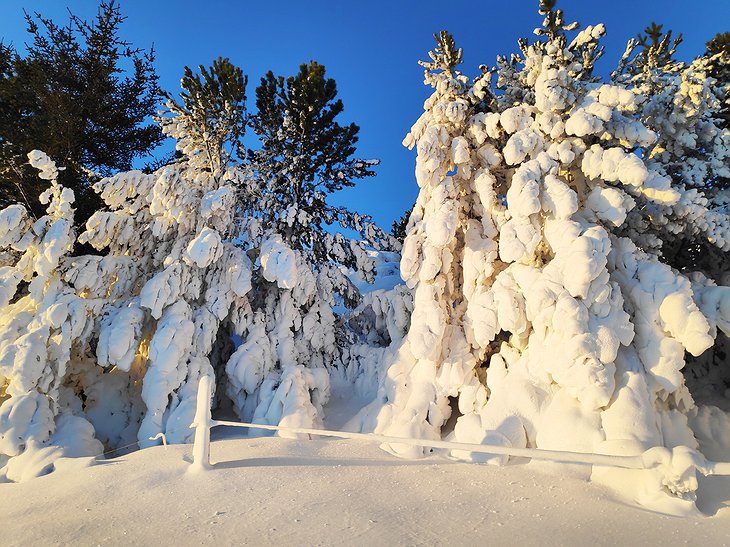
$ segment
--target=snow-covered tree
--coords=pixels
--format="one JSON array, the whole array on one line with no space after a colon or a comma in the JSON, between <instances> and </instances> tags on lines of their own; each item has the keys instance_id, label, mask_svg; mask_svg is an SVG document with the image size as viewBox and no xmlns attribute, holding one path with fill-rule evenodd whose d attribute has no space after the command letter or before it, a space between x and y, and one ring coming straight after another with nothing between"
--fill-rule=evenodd
<instances>
[{"instance_id":1,"label":"snow-covered tree","mask_svg":"<svg viewBox=\"0 0 730 547\"><path fill-rule=\"evenodd\" d=\"M679 202L668 206L641 202L629 215L628 229L635 233L631 236L643 249L662 255L664 261L676 268L686 272L700 271L719 283L729 270L730 227L728 182L730 178L730 133L722 116L727 86L710 76L714 66L730 59L727 52L720 47L718 52L699 57L688 65L674 60L674 54L681 41L681 35L672 41L671 32L662 33L661 25L653 24L645 29L645 33L630 41L619 67L613 74L613 80L644 97L639 114L642 123L656 134L656 138L650 145L641 147L638 152L650 168L669 178L682 197ZM639 212L647 208L651 209L651 216Z\"/></svg>"},{"instance_id":2,"label":"snow-covered tree","mask_svg":"<svg viewBox=\"0 0 730 547\"><path fill-rule=\"evenodd\" d=\"M638 150L648 167L671 179L673 187L680 191L681 199L675 204L669 205L641 202L629 213L626 231L639 246L661 256L661 260L689 276L699 293L718 284L727 285L730 280L730 186L730 132L726 118L728 87L726 66L730 60L730 55L720 36L708 43L708 52L688 64L676 61L674 55L681 41L681 35L672 41L671 32L663 33L660 25L651 24L636 40L631 40L613 79L645 97L640 112L641 121L657 135L655 142ZM688 354L685 375L696 393L703 399L713 399L708 394L730 386L730 372L727 368L728 338L720 331L713 347L697 357Z\"/></svg>"},{"instance_id":3,"label":"snow-covered tree","mask_svg":"<svg viewBox=\"0 0 730 547\"><path fill-rule=\"evenodd\" d=\"M88 455L100 454L102 446L150 445L150 438L161 432L173 443L190 439L198 381L202 375L212 375L216 346L228 344L231 328L222 329L236 319L251 285L251 263L244 250L234 244L238 224L234 220L239 172L228 167L230 155L224 144L236 138L229 128L244 127L236 123L221 127L230 109L239 109L244 99L245 79L223 59L200 77L186 71L182 104L168 102L168 115L160 120L165 133L176 140L184 158L149 175L137 171L123 172L94 185L108 209L93 214L78 240L96 247L98 255L66 257L75 237L71 229L73 193L56 185L57 168L40 152L29 159L53 185L44 197L51 198L48 215L31 225L22 206L16 205L2 211L6 267L2 279L5 310L0 331L0 375L4 379L0 415L0 467L9 480L42 473L60 453L53 448L69 436L64 427L84 441L68 441L69 446ZM48 461L35 454L40 450L53 451Z\"/></svg>"},{"instance_id":4,"label":"snow-covered tree","mask_svg":"<svg viewBox=\"0 0 730 547\"><path fill-rule=\"evenodd\" d=\"M730 31L718 34L706 43L706 50L703 56L707 64L707 71L708 75L716 80L716 84L723 90L721 97L721 110L718 117L721 119L720 126L726 129L730 127Z\"/></svg>"},{"instance_id":5,"label":"snow-covered tree","mask_svg":"<svg viewBox=\"0 0 730 547\"><path fill-rule=\"evenodd\" d=\"M414 308L409 330L381 384L380 399L385 403L376 418L375 431L400 436L439 438L448 417L457 412L452 438L460 441L615 454L640 454L652 447L663 447L662 458L688 471L674 476L653 471L639 472L593 468L593 479L624 485L640 502L675 514L690 511L696 485L688 451L698 446L687 419L696 411L682 374L686 351L697 356L711 346L718 329L730 330L730 288L695 283L660 260L662 239L652 240L635 227L641 223L651 235L667 223L655 217L655 210L672 211L677 223L691 224L681 212L693 189L676 184L660 164L640 155L662 139L659 128L646 127L645 112L652 107L634 86L618 80L602 84L592 71L602 52L603 25L590 26L568 38L579 25L566 23L554 0L543 0L539 9L544 18L535 42L520 41L520 54L498 60L496 93L489 92L489 71L470 84L455 68L461 53L444 33L426 68L426 83L436 88L404 144L418 148L416 173L420 191L409 225L401 263L402 276L414 291ZM415 457L421 450L391 444L392 452ZM705 233L723 238L721 225ZM710 214L707 204L693 204Z\"/></svg>"},{"instance_id":6,"label":"snow-covered tree","mask_svg":"<svg viewBox=\"0 0 730 547\"><path fill-rule=\"evenodd\" d=\"M250 153L253 180L248 191L250 195L243 203L247 234L256 262L250 311L246 310L248 325L241 343L227 366L229 378L228 393L242 419L309 427L321 424L323 408L329 397L330 387L328 368L343 364L350 338L343 319L336 310L337 306L356 307L361 295L346 274L347 268L369 281L373 280L374 263L366 251L366 244L380 250L392 244L390 238L367 217L327 203L328 194L354 185L357 179L373 175L372 168L378 161L353 158L359 128L354 124L340 126L336 119L343 109L343 102L338 99L335 81L325 77L324 66L314 62L301 66L298 75L286 78L267 73L256 92L258 113L253 118L254 130L261 140L261 148ZM363 240L350 239L328 227L335 225L359 232Z\"/></svg>"},{"instance_id":7,"label":"snow-covered tree","mask_svg":"<svg viewBox=\"0 0 730 547\"><path fill-rule=\"evenodd\" d=\"M59 169L43 152L33 151L28 155L30 165L41 173L39 177L52 184L39 198L47 207L47 214L34 222L23 205L13 205L0 212L0 242L3 266L0 270L0 297L4 312L0 324L0 477L18 481L51 469L55 460L63 456L97 455L103 447L94 437L93 427L88 421L78 415L82 402L65 383L76 359L73 343L76 337L89 330L88 314L94 304L80 301L64 282L62 265L74 243L73 218L74 193L56 183Z\"/></svg>"},{"instance_id":8,"label":"snow-covered tree","mask_svg":"<svg viewBox=\"0 0 730 547\"><path fill-rule=\"evenodd\" d=\"M469 414L468 405L483 404L487 394L477 375L477 356L468 343L462 324L465 311L466 284L476 282L476 277L466 281L461 262L469 240L474 250L486 259L496 258L496 243L481 236L485 230L493 236L497 234L489 218L482 224L475 215L473 223L468 222L473 199L471 157L467 136L468 120L483 97L471 95L468 79L455 69L461 61L461 52L447 32L436 35L438 46L431 54L431 61L423 63L426 83L435 89L425 104L425 111L404 141L405 146L418 145L416 174L420 192L411 214L401 259L401 273L408 286L414 290L414 308L408 333L384 379L382 398L389 402L378 414L376 431L386 434L419 438L437 438L451 411L448 398L464 393L459 402L464 414ZM423 452L422 448L393 446L393 451L403 455L415 456ZM497 161L496 150L488 147L483 150L485 162Z\"/></svg>"},{"instance_id":9,"label":"snow-covered tree","mask_svg":"<svg viewBox=\"0 0 730 547\"><path fill-rule=\"evenodd\" d=\"M348 276L372 282L377 263L366 243L381 249L392 241L365 216L326 203L328 194L372 173L372 161L352 159L358 126L340 127L334 119L342 109L333 80L325 79L321 65L304 66L298 77L273 82L281 87L271 95L259 89L259 112L254 125L262 140L262 149L249 156L241 143L249 120L245 107L246 76L226 59L219 59L209 68L185 69L179 102L169 96L159 121L165 134L176 141L178 160L150 174L132 170L101 180L94 186L107 208L92 215L78 239L73 231L73 193L57 184L58 168L41 152L32 153L29 160L53 186L44 194L49 214L32 224L23 206L17 204L0 212L2 261L0 292L6 312L0 324L0 474L15 481L45 472L61 455L96 455L106 449L154 445L160 432L171 442L189 441L199 378L213 376L245 419L309 426L319 424L329 393L331 368L340 367L339 377L355 374L359 360L369 357L362 347L353 352L349 346L357 340L384 346L391 332L402 334L408 313L402 306L397 310L383 294L369 299L371 313L347 326L342 309L360 304L360 293ZM352 240L325 228L334 223L363 232L365 242ZM74 241L95 247L97 255L67 256Z\"/></svg>"},{"instance_id":10,"label":"snow-covered tree","mask_svg":"<svg viewBox=\"0 0 730 547\"><path fill-rule=\"evenodd\" d=\"M184 67L184 75L181 81L182 90L179 104L171 94L165 94L168 110L171 116L158 119L168 132L168 136L174 136L177 140L176 150L188 157L199 155L200 162L213 171L224 170L235 161L245 158L246 151L242 142L248 121L245 103L248 78L239 67L235 66L226 58L219 58L208 68L200 64L197 75L190 67Z\"/></svg>"},{"instance_id":11,"label":"snow-covered tree","mask_svg":"<svg viewBox=\"0 0 730 547\"><path fill-rule=\"evenodd\" d=\"M10 44L0 44L0 203L3 207L16 201L23 203L34 220L46 212L37 197L47 189L24 161L31 150L40 149L56 161L63 162L65 169L59 173L59 183L74 191L77 198L75 218L76 226L82 226L89 216L104 205L90 186L102 175L107 176L119 170L130 169L135 160L148 156L164 140L160 128L150 121L159 100L158 78L154 64L154 50L138 49L124 39L124 18L119 2L102 0L94 17L86 21L71 13L67 22L56 22L36 12L25 13L27 34L24 47L17 50ZM13 7L6 6L8 15Z\"/></svg>"}]
</instances>

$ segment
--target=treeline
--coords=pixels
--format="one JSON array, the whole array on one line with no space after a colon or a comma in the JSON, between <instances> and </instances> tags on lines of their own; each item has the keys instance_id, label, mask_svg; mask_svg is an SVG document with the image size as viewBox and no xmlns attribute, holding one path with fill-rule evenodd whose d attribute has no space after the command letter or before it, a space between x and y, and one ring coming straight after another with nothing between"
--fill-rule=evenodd
<instances>
[{"instance_id":1,"label":"treeline","mask_svg":"<svg viewBox=\"0 0 730 547\"><path fill-rule=\"evenodd\" d=\"M124 17L116 1L101 2L96 18L87 22L74 15L63 26L39 14L25 14L30 41L23 56L10 44L0 43L0 207L18 202L24 204L35 219L44 215L46 209L37 199L46 188L27 163L27 154L34 149L43 150L61 169L58 182L76 193L76 226L83 226L90 216L104 205L92 186L101 179L147 161L143 169L147 173L182 156L184 149L155 158L164 139L155 111L163 104L169 104L174 113L184 108L195 117L201 132L209 132L237 160L256 163L255 171L271 176L276 169L274 186L292 185L284 200L300 200L317 219L316 224L338 222L350 213L322 207L322 195L353 184L356 179L372 176L377 161L352 160L360 128L354 123L341 126L336 119L343 109L334 80L325 76L325 67L316 62L301 65L298 74L288 77L266 73L255 92L256 114L252 116L246 105L247 75L222 58L208 68L200 67L197 75L185 66L181 104L176 104L173 93L160 90L153 51L135 47L122 37ZM251 128L260 139L261 150L244 150L242 136ZM317 240L294 226L292 236L318 245ZM268 207L271 222L278 207Z\"/></svg>"}]
</instances>

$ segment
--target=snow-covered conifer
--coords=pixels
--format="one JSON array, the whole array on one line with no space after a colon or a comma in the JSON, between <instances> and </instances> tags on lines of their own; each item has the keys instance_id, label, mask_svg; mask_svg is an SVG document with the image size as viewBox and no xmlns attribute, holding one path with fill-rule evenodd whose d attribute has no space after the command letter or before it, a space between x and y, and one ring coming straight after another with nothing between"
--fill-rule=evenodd
<instances>
[{"instance_id":1,"label":"snow-covered conifer","mask_svg":"<svg viewBox=\"0 0 730 547\"><path fill-rule=\"evenodd\" d=\"M545 19L535 42L520 41L520 55L498 59L497 93L489 95L486 72L471 85L453 69L458 50L442 35L425 80L436 89L404 144L418 148L416 174L421 191L410 221L401 264L402 275L415 294L410 328L381 384L380 397L384 403L374 429L397 436L439 437L448 418L457 412L452 438L460 441L615 454L639 454L656 445L668 452L679 446L698 447L687 419L696 411L682 374L686 351L698 356L711 347L718 328L727 331L730 308L730 288L695 283L659 260L660 238L647 247L635 224L655 225L655 210L677 208L690 190L678 187L662 166L638 154L663 138L644 123L645 98L633 87L618 80L603 84L593 72L605 26L590 26L568 38L578 24L566 24L553 0L542 0L540 10ZM639 502L673 513L691 512L697 483L691 470L676 477L593 468L594 479L625 484ZM417 455L411 447L389 446L394 453Z\"/></svg>"},{"instance_id":2,"label":"snow-covered conifer","mask_svg":"<svg viewBox=\"0 0 730 547\"><path fill-rule=\"evenodd\" d=\"M703 293L716 293L716 284L727 285L730 280L730 185L730 131L726 118L728 95L727 69L730 53L721 36L710 42L706 54L686 65L672 58L682 38L671 39L671 31L663 34L661 26L652 24L635 40L630 41L621 64L613 76L616 81L631 88L644 98L640 111L641 121L657 135L655 142L638 150L649 167L669 178L681 197L676 204L656 204L641 202L629 214L625 232L642 248L661 255L662 261L685 273L692 279L697 302L702 308ZM708 392L725 383L730 376L727 370L728 339L722 332L718 332L715 345L698 357L688 355L685 373L696 393L705 399Z\"/></svg>"},{"instance_id":3,"label":"snow-covered conifer","mask_svg":"<svg viewBox=\"0 0 730 547\"><path fill-rule=\"evenodd\" d=\"M97 298L111 297L98 330L97 364L120 374L143 375L142 381L135 382L145 410L137 432L134 421L133 429L141 447L155 443L148 439L163 431L170 442L185 442L193 437L189 427L194 413L198 379L203 375L214 376L212 358L216 344L228 343L230 327L222 327L240 307L246 307L245 297L251 287L251 263L244 250L234 243L238 224L234 221L240 172L230 160L239 145L245 126L244 108L246 77L226 59L219 59L208 70L201 66L199 76L186 67L180 105L168 97L168 115L159 118L164 132L175 140L182 158L150 175L132 171L99 182L97 189L110 210L97 213L87 222L87 230L79 239L106 253L103 257L85 257L70 268L69 277L79 291L79 279L85 282L84 289ZM97 275L85 276L90 270Z\"/></svg>"},{"instance_id":4,"label":"snow-covered conifer","mask_svg":"<svg viewBox=\"0 0 730 547\"><path fill-rule=\"evenodd\" d=\"M407 322L406 293L399 308L383 295L372 298L373 326L349 327L339 305L354 308L360 301L360 292L347 275L372 282L376 264L365 244L382 249L393 242L365 216L325 203L328 194L372 173L373 161L352 159L358 126L340 127L334 119L342 109L333 80L325 79L321 65L304 66L298 77L273 82L272 96L259 89L259 113L254 126L264 142L261 150L248 156L241 142L248 120L245 108L246 76L226 59L218 59L209 69L185 70L180 102L169 96L159 121L165 134L176 140L178 159L150 174L132 170L101 180L94 186L107 208L92 215L78 241L96 248L98 255L67 256L76 237L72 230L73 193L55 183L58 170L40 151L30 155L31 162L50 183L48 215L33 224L20 204L0 212L3 261L0 295L7 310L0 325L0 381L3 404L0 408L0 472L13 481L43 473L61 454L98 454L105 448L152 445L160 432L171 442L189 441L199 378L213 375L244 418L271 423L312 426L320 423L329 392L331 366L354 371L367 352L348 347L358 337L383 347L387 337L401 335ZM365 242L352 240L325 228L333 223L362 232ZM361 333L377 331L377 341Z\"/></svg>"},{"instance_id":5,"label":"snow-covered conifer","mask_svg":"<svg viewBox=\"0 0 730 547\"><path fill-rule=\"evenodd\" d=\"M641 146L638 151L648 167L669 178L681 197L675 204L649 204L639 201L638 207L629 213L628 229L631 237L644 249L660 254L665 262L682 271L699 271L720 283L729 269L730 227L728 181L730 177L730 130L722 116L728 86L711 77L715 63L729 60L728 52L720 47L718 52L699 57L688 65L675 60L673 56L681 41L681 35L672 41L671 32L662 33L661 25L652 24L637 39L630 41L619 68L613 74L614 81L631 89L643 99L638 106L639 120L657 136L652 143ZM650 216L638 212L650 208Z\"/></svg>"},{"instance_id":6,"label":"snow-covered conifer","mask_svg":"<svg viewBox=\"0 0 730 547\"><path fill-rule=\"evenodd\" d=\"M353 185L357 179L373 175L372 168L378 161L353 158L359 128L354 124L340 126L336 119L343 109L342 101L338 99L335 81L326 77L323 65L313 62L301 66L298 75L286 78L267 73L256 92L258 113L253 118L253 128L261 140L261 148L250 154L254 181L250 187L251 197L242 204L247 218L247 237L257 258L249 322L240 345L227 365L229 379L228 392L236 409L245 420L309 427L321 424L323 408L329 397L330 387L328 368L341 363L349 338L343 319L336 311L336 306L355 307L360 301L360 293L345 274L348 268L372 282L374 263L366 252L365 243L377 249L392 245L391 239L366 216L327 203L328 194ZM364 240L349 239L329 228L336 225L359 232Z\"/></svg>"},{"instance_id":7,"label":"snow-covered conifer","mask_svg":"<svg viewBox=\"0 0 730 547\"><path fill-rule=\"evenodd\" d=\"M214 376L214 357L226 358L226 351L215 352L217 346L229 344L234 313L247 306L246 296L251 287L251 262L243 249L236 245L236 187L243 175L230 165L231 147L238 143L243 126L244 77L226 60L220 60L200 77L186 71L182 104L168 101L168 115L160 119L165 134L176 139L183 158L151 174L131 170L100 181L94 186L108 208L92 215L78 241L97 248L99 255L65 256L72 244L72 192L55 184L56 168L42 153L34 152L29 159L52 184L46 195L51 198L47 216L31 225L21 206L12 206L1 212L6 263L2 293L7 305L0 332L4 402L0 408L0 465L8 479L16 480L43 472L51 461L64 453L53 447L67 441L64 427L82 439L67 442L73 449L89 455L100 454L103 445L113 448L136 442L143 447L155 443L149 439L162 431L172 443L189 440L198 381L202 375ZM48 449L50 456L43 460L32 453ZM27 452L28 465L19 463Z\"/></svg>"},{"instance_id":8,"label":"snow-covered conifer","mask_svg":"<svg viewBox=\"0 0 730 547\"><path fill-rule=\"evenodd\" d=\"M716 84L721 88L721 109L719 115L720 121L719 126L726 129L730 126L730 31L718 34L706 43L706 50L703 57L706 63L707 74L716 80Z\"/></svg>"},{"instance_id":9,"label":"snow-covered conifer","mask_svg":"<svg viewBox=\"0 0 730 547\"><path fill-rule=\"evenodd\" d=\"M437 47L430 55L432 61L420 63L425 67L425 83L435 89L424 105L425 111L403 142L408 147L417 146L416 175L420 192L411 214L401 260L401 275L413 292L414 306L408 333L383 379L380 397L387 402L377 417L376 431L383 434L420 438L439 438L441 427L450 415L449 397L459 397L460 410L465 415L472 415L487 400L487 392L478 375L479 354L470 346L464 327L467 299L489 272L464 269L464 257L476 257L486 267L497 258L496 227L491 217L493 191L488 167L503 160L496 148L486 142L490 128L496 130L496 121L477 108L486 98L483 88L470 88L468 79L455 68L461 63L461 51L447 31L436 35ZM391 450L402 455L416 456L423 453L423 448L391 446ZM469 134L470 120L475 117L484 123L480 134ZM479 191L484 192L486 208L479 201ZM475 169L477 157L483 163L484 169ZM460 440L482 441L481 437Z\"/></svg>"},{"instance_id":10,"label":"snow-covered conifer","mask_svg":"<svg viewBox=\"0 0 730 547\"><path fill-rule=\"evenodd\" d=\"M102 451L102 444L95 439L92 425L83 417L81 400L66 383L76 361L80 360L74 345L75 338L90 330L89 315L99 310L96 303L79 299L63 280L64 265L75 239L72 205L75 199L73 192L57 184L58 168L44 153L34 150L28 154L29 162L51 186L39 198L47 207L47 214L33 223L23 205L17 204L0 211L0 242L3 266L0 270L0 296L4 310L0 322L0 478L18 481L50 471L57 458L96 455Z\"/></svg>"}]
</instances>

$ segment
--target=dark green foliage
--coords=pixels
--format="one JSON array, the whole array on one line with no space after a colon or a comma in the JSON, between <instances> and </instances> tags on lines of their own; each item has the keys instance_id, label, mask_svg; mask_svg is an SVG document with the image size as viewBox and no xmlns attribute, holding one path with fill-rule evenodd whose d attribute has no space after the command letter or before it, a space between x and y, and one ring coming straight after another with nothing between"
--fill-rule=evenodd
<instances>
[{"instance_id":1,"label":"dark green foliage","mask_svg":"<svg viewBox=\"0 0 730 547\"><path fill-rule=\"evenodd\" d=\"M638 34L629 43L627 51L619 64L617 73L624 73L633 76L654 70L660 70L668 72L676 71L683 67L683 63L674 60L674 55L682 41L682 35L680 34L672 40L672 31L662 32L662 26L653 22L644 29L644 34Z\"/></svg>"},{"instance_id":2,"label":"dark green foliage","mask_svg":"<svg viewBox=\"0 0 730 547\"><path fill-rule=\"evenodd\" d=\"M723 33L719 33L709 41L706 44L707 55L714 55L720 53L730 53L730 32L725 32ZM725 68L728 69L730 68L726 66Z\"/></svg>"},{"instance_id":3,"label":"dark green foliage","mask_svg":"<svg viewBox=\"0 0 730 547\"><path fill-rule=\"evenodd\" d=\"M145 163L144 167L141 169L145 174L150 174L161 168L171 164L183 158L183 155L180 151L176 150L171 152L170 152L161 157L156 158L149 162Z\"/></svg>"},{"instance_id":4,"label":"dark green foliage","mask_svg":"<svg viewBox=\"0 0 730 547\"><path fill-rule=\"evenodd\" d=\"M661 67L671 64L677 48L681 43L683 39L681 33L672 41L672 30L668 31L666 34L662 33L662 26L652 22L650 26L646 27L644 31L645 35L637 34L637 42L641 49L639 64L646 64L651 67Z\"/></svg>"},{"instance_id":5,"label":"dark green foliage","mask_svg":"<svg viewBox=\"0 0 730 547\"><path fill-rule=\"evenodd\" d=\"M195 74L189 67L185 66L181 86L180 103L176 102L171 95L164 93L168 108L173 117L162 120L164 126L166 121L172 120L184 126L184 135L177 134L178 145L183 147L182 154L200 153L205 154L211 169L220 169L226 165L228 156L236 155L242 160L245 156L242 143L248 121L245 104L248 77L243 74L241 69L233 64L226 58L218 58L209 68L199 65L199 74Z\"/></svg>"},{"instance_id":6,"label":"dark green foliage","mask_svg":"<svg viewBox=\"0 0 730 547\"><path fill-rule=\"evenodd\" d=\"M0 198L0 207L19 200L37 217L45 212L37 197L46 187L26 165L28 152L36 148L45 151L61 168L60 183L76 192L77 223L82 223L103 204L90 186L95 176L89 171L104 175L120 170L130 170L134 159L148 154L163 140L160 130L154 123L145 123L153 113L158 97L157 76L153 67L154 53L133 48L118 35L124 19L117 4L111 1L101 3L96 18L89 23L72 15L64 27L37 13L26 17L30 39L25 58L10 46L0 45ZM122 67L131 66L126 75Z\"/></svg>"},{"instance_id":7,"label":"dark green foliage","mask_svg":"<svg viewBox=\"0 0 730 547\"><path fill-rule=\"evenodd\" d=\"M391 235L399 241L403 243L407 234L407 228L410 216L413 210L414 206L411 206L400 218L392 223Z\"/></svg>"},{"instance_id":8,"label":"dark green foliage","mask_svg":"<svg viewBox=\"0 0 730 547\"><path fill-rule=\"evenodd\" d=\"M327 196L340 189L353 186L358 179L374 175L372 168L378 161L354 159L359 128L356 124L340 125L336 119L343 110L343 102L338 98L335 80L325 77L325 67L313 61L302 65L294 77L275 76L270 70L262 79L256 91L257 114L252 118L254 131L261 138L261 149L251 152L250 157L258 185L253 214L263 220L265 225L280 234L291 248L309 252L315 264L321 264L333 260L346 264L354 263L354 257L345 238L327 233L324 226L336 223L342 227L367 232L370 228L369 218L326 203ZM374 233L365 233L366 240Z\"/></svg>"},{"instance_id":9,"label":"dark green foliage","mask_svg":"<svg viewBox=\"0 0 730 547\"><path fill-rule=\"evenodd\" d=\"M718 85L724 89L721 108L717 116L721 121L717 126L723 129L730 129L730 32L718 33L713 39L707 42L704 57L708 59L708 75L716 80Z\"/></svg>"}]
</instances>

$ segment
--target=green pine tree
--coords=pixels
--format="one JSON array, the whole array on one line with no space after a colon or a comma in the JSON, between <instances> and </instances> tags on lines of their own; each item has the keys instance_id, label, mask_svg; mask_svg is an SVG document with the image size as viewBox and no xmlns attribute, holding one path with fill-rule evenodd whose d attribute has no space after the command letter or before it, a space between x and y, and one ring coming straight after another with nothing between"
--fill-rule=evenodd
<instances>
[{"instance_id":1,"label":"green pine tree","mask_svg":"<svg viewBox=\"0 0 730 547\"><path fill-rule=\"evenodd\" d=\"M95 19L89 22L72 15L66 25L60 25L37 13L26 17L30 39L25 57L9 45L0 45L0 207L19 200L37 218L45 213L37 197L46 188L27 165L27 153L34 149L44 150L63 169L59 182L76 193L76 222L82 223L103 204L90 186L97 174L105 176L117 171L130 169L134 160L148 155L163 139L158 125L148 122L158 100L158 78L153 65L155 52L134 48L119 35L124 18L118 4L112 0L101 2ZM122 68L131 65L129 72Z\"/></svg>"},{"instance_id":2,"label":"green pine tree","mask_svg":"<svg viewBox=\"0 0 730 547\"><path fill-rule=\"evenodd\" d=\"M407 228L410 217L412 212L415 205L409 208L400 218L392 223L391 235L399 241L403 243L407 234Z\"/></svg>"},{"instance_id":3,"label":"green pine tree","mask_svg":"<svg viewBox=\"0 0 730 547\"><path fill-rule=\"evenodd\" d=\"M182 157L192 154L203 154L208 170L217 171L225 168L232 157L241 160L246 158L242 142L248 121L245 103L248 78L239 67L233 65L228 58L217 58L209 68L199 65L199 72L197 75L186 65L181 83L182 90L179 103L169 93L164 93L169 116L159 118L165 132L169 132L167 126L171 123L184 126L183 135L177 134L177 148Z\"/></svg>"},{"instance_id":4,"label":"green pine tree","mask_svg":"<svg viewBox=\"0 0 730 547\"><path fill-rule=\"evenodd\" d=\"M355 260L350 256L333 256L325 235L325 226L335 224L360 231L365 230L369 224L369 218L342 208L327 204L327 195L346 187L352 187L358 179L375 175L372 168L379 161L354 158L359 129L356 124L340 125L337 120L344 108L342 101L338 98L335 80L325 77L325 67L316 62L301 65L298 74L287 78L268 72L256 90L256 104L258 112L253 118L253 128L261 140L261 149L250 153L251 161L261 185L260 195L256 204L257 216L263 217L265 226L269 226L282 235L291 248L308 252L316 263L324 263L331 259L344 260L345 265Z\"/></svg>"}]
</instances>

